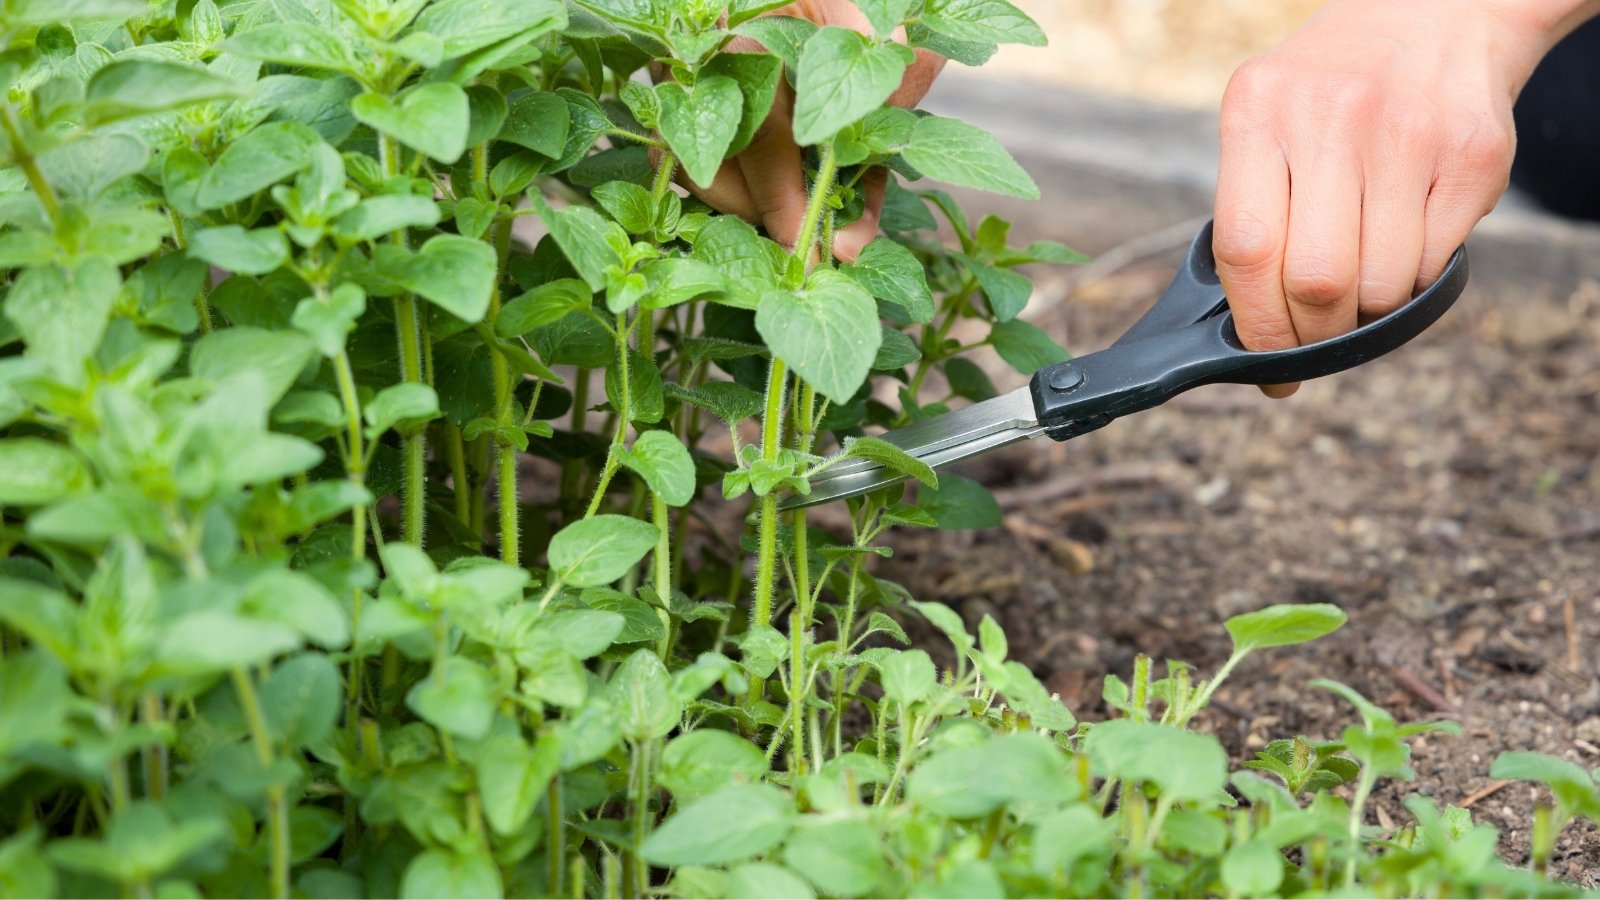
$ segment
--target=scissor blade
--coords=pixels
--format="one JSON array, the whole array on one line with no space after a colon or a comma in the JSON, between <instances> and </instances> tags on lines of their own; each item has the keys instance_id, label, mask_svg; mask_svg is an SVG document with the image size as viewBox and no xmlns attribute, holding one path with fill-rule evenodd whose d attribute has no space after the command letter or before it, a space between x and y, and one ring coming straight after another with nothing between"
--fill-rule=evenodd
<instances>
[{"instance_id":1,"label":"scissor blade","mask_svg":"<svg viewBox=\"0 0 1600 900\"><path fill-rule=\"evenodd\" d=\"M882 439L899 447L933 468L938 468L1042 433L1029 387L1023 387L1009 393L948 413L879 435ZM784 509L810 506L863 494L904 480L906 476L866 459L851 458L832 465L812 480L810 495L794 495L779 504Z\"/></svg>"}]
</instances>

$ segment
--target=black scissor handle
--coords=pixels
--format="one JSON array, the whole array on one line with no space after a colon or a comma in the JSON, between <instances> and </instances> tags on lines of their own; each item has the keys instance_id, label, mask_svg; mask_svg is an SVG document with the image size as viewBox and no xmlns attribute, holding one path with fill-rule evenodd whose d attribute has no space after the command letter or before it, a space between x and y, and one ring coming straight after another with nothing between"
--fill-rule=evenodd
<instances>
[{"instance_id":1,"label":"black scissor handle","mask_svg":"<svg viewBox=\"0 0 1600 900\"><path fill-rule=\"evenodd\" d=\"M1196 386L1213 383L1275 384L1316 378L1348 369L1383 355L1410 341L1438 320L1460 295L1469 277L1465 248L1457 249L1440 278L1406 305L1349 333L1309 345L1278 351L1248 351L1241 345L1217 277L1211 250L1211 227L1208 222L1196 238L1183 268L1157 304L1109 349L1040 370L1031 382L1036 411L1050 436L1060 440L1097 428L1122 415L1154 406Z\"/></svg>"}]
</instances>

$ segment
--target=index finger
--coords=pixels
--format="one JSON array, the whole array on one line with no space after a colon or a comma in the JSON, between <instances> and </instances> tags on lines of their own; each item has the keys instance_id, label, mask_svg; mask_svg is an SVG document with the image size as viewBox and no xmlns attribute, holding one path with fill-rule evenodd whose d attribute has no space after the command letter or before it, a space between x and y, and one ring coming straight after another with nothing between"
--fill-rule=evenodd
<instances>
[{"instance_id":1,"label":"index finger","mask_svg":"<svg viewBox=\"0 0 1600 900\"><path fill-rule=\"evenodd\" d=\"M1229 301L1239 339L1248 350L1288 349L1299 345L1283 287L1283 269L1288 223L1290 186L1288 164L1282 148L1266 129L1255 123L1231 121L1225 113L1221 130L1221 152L1214 212L1213 250L1217 271ZM1292 385L1264 389L1271 396L1287 396L1296 388Z\"/></svg>"}]
</instances>

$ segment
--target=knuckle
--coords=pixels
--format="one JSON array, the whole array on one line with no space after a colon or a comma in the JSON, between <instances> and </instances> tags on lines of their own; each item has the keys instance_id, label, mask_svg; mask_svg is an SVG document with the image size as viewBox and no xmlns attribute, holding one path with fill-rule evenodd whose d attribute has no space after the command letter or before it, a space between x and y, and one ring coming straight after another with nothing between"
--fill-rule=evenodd
<instances>
[{"instance_id":1,"label":"knuckle","mask_svg":"<svg viewBox=\"0 0 1600 900\"><path fill-rule=\"evenodd\" d=\"M1337 306L1349 298L1353 292L1356 280L1336 265L1316 259L1295 261L1286 266L1284 281L1285 292L1292 304L1308 308L1323 309Z\"/></svg>"},{"instance_id":2,"label":"knuckle","mask_svg":"<svg viewBox=\"0 0 1600 900\"><path fill-rule=\"evenodd\" d=\"M1371 117L1379 108L1384 96L1383 89L1369 76L1361 75L1327 79L1321 86L1319 104L1331 117L1340 120L1365 119Z\"/></svg>"},{"instance_id":3,"label":"knuckle","mask_svg":"<svg viewBox=\"0 0 1600 900\"><path fill-rule=\"evenodd\" d=\"M1370 276L1362 279L1358 289L1358 309L1361 314L1371 316L1384 315L1401 307L1409 299L1412 284L1403 285L1391 278L1379 276Z\"/></svg>"},{"instance_id":4,"label":"knuckle","mask_svg":"<svg viewBox=\"0 0 1600 900\"><path fill-rule=\"evenodd\" d=\"M1277 94L1284 82L1284 71L1268 56L1258 56L1244 62L1232 74L1224 92L1223 109L1251 109L1264 104Z\"/></svg>"},{"instance_id":5,"label":"knuckle","mask_svg":"<svg viewBox=\"0 0 1600 900\"><path fill-rule=\"evenodd\" d=\"M1279 253L1279 238L1276 232L1257 218L1245 215L1231 215L1218 218L1213 237L1213 254L1218 264L1241 274L1254 273L1274 263Z\"/></svg>"}]
</instances>

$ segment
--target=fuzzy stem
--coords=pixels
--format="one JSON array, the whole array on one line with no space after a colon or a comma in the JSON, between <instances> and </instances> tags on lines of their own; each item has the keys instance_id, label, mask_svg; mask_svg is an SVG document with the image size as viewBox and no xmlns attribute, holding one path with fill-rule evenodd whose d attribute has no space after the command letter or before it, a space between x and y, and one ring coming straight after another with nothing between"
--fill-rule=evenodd
<instances>
[{"instance_id":1,"label":"fuzzy stem","mask_svg":"<svg viewBox=\"0 0 1600 900\"><path fill-rule=\"evenodd\" d=\"M268 810L268 826L270 837L270 879L272 897L287 898L289 893L290 856L288 807L285 789L282 785L275 785L267 790ZM249 674L243 666L236 666L231 671L232 680L248 725L259 762L263 769L269 769L275 759L270 735L257 692Z\"/></svg>"},{"instance_id":2,"label":"fuzzy stem","mask_svg":"<svg viewBox=\"0 0 1600 900\"><path fill-rule=\"evenodd\" d=\"M425 529L426 455L425 437L420 432L403 437L404 476L402 495L402 539L419 547L423 545ZM406 382L423 383L423 376L420 344L422 332L418 320L416 300L412 294L406 293L395 297L395 320L402 377ZM392 178L399 174L399 147L394 137L380 134L380 160L385 178ZM398 246L405 247L405 233L397 231L390 236L390 241Z\"/></svg>"}]
</instances>

